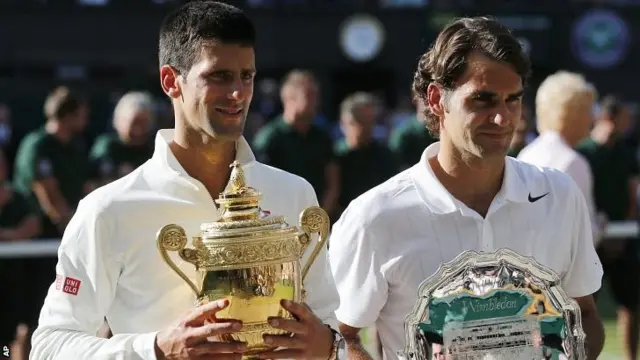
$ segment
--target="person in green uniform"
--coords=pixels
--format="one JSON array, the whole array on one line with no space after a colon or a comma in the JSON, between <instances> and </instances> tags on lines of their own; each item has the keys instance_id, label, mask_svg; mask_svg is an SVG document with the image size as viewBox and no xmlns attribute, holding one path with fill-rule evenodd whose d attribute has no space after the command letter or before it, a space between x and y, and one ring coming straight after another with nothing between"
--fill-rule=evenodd
<instances>
[{"instance_id":1,"label":"person in green uniform","mask_svg":"<svg viewBox=\"0 0 640 360\"><path fill-rule=\"evenodd\" d=\"M21 142L16 156L13 182L16 190L26 197L30 205L44 214L43 237L60 237L81 198L86 194L88 187L88 160L87 155L79 139L87 124L88 108L86 102L67 88L61 87L54 90L46 99L44 110L47 121L45 126L26 135Z\"/></svg>"},{"instance_id":2,"label":"person in green uniform","mask_svg":"<svg viewBox=\"0 0 640 360\"><path fill-rule=\"evenodd\" d=\"M398 160L402 169L408 168L418 163L425 149L431 144L438 140L431 134L424 122L416 115L413 119L409 120L397 128L393 130L389 138L389 147Z\"/></svg>"},{"instance_id":3,"label":"person in green uniform","mask_svg":"<svg viewBox=\"0 0 640 360\"><path fill-rule=\"evenodd\" d=\"M640 171L634 152L623 139L623 135L629 126L629 112L627 106L614 96L605 96L600 105L600 112L590 137L579 144L577 150L589 161L594 177L594 198L597 210L605 215L609 222L632 220L636 219L637 207L635 200L638 182L637 177ZM597 250L599 255L614 298L618 305L618 322L622 330L621 338L627 358L633 359L637 358L640 319L638 317L638 307L640 303L640 264L638 239L608 239L604 238Z\"/></svg>"},{"instance_id":4,"label":"person in green uniform","mask_svg":"<svg viewBox=\"0 0 640 360\"><path fill-rule=\"evenodd\" d=\"M116 133L109 133L99 136L94 143L89 156L91 165L92 179L99 186L115 180L129 173L152 157L153 149L153 143L149 135L150 129L154 121L153 112L153 99L149 94L141 92L131 92L124 95L119 101L115 108L113 118L113 126Z\"/></svg>"},{"instance_id":5,"label":"person in green uniform","mask_svg":"<svg viewBox=\"0 0 640 360\"><path fill-rule=\"evenodd\" d=\"M14 164L13 183L15 190L25 198L30 209L41 216L42 228L40 237L59 239L82 197L90 190L88 179L88 157L79 138L87 124L88 110L87 103L79 96L66 87L59 87L52 91L45 101L44 112L46 119L45 126L26 135L20 143ZM37 324L40 310L50 284L55 280L56 258L42 258L26 259L27 269L25 275L28 279L29 320L27 324L33 329Z\"/></svg>"},{"instance_id":6,"label":"person in green uniform","mask_svg":"<svg viewBox=\"0 0 640 360\"><path fill-rule=\"evenodd\" d=\"M0 149L0 242L13 241L26 241L39 235L40 231L40 223L38 215L28 207L24 197L14 191L7 178L8 170L8 164L4 152ZM19 325L28 320L27 310L24 303L29 299L24 290L29 286L24 275L26 262L22 259L1 259L0 264L0 283L7 289L11 290L11 294L0 297L0 308L2 312L2 321L0 325L0 344L10 344L13 340Z\"/></svg>"},{"instance_id":7,"label":"person in green uniform","mask_svg":"<svg viewBox=\"0 0 640 360\"><path fill-rule=\"evenodd\" d=\"M336 143L335 150L340 176L340 193L338 204L337 218L350 202L368 190L382 183L397 173L399 169L396 159L387 146L373 139L373 132L379 112L377 99L372 94L359 92L351 95L344 99L340 108L340 125L345 137Z\"/></svg>"},{"instance_id":8,"label":"person in green uniform","mask_svg":"<svg viewBox=\"0 0 640 360\"><path fill-rule=\"evenodd\" d=\"M334 215L337 209L337 204L339 193L339 174L333 150L333 142L329 134L312 122L317 112L318 92L318 85L313 75L308 71L294 70L287 75L281 89L281 98L283 105L283 113L259 130L253 141L253 148L259 161L303 177L313 186L321 205L330 215Z\"/></svg>"}]
</instances>

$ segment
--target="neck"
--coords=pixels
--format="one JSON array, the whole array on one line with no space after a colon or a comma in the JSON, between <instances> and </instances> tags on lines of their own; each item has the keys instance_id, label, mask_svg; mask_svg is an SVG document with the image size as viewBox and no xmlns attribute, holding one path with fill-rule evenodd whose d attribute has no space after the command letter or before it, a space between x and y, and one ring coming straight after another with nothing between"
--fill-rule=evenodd
<instances>
[{"instance_id":1,"label":"neck","mask_svg":"<svg viewBox=\"0 0 640 360\"><path fill-rule=\"evenodd\" d=\"M480 159L476 157L465 156L451 146L441 142L441 146L437 156L429 160L435 175L445 188L456 198L483 216L488 212L489 207L502 185L504 173L505 161L505 156L494 156Z\"/></svg>"},{"instance_id":2,"label":"neck","mask_svg":"<svg viewBox=\"0 0 640 360\"><path fill-rule=\"evenodd\" d=\"M68 143L72 138L72 134L61 126L60 122L56 120L49 120L45 125L45 130L47 133L52 135L62 143Z\"/></svg>"},{"instance_id":3,"label":"neck","mask_svg":"<svg viewBox=\"0 0 640 360\"><path fill-rule=\"evenodd\" d=\"M591 132L591 138L597 143L601 145L608 145L614 142L615 138L615 126L610 122L600 120L602 121L598 121Z\"/></svg>"},{"instance_id":4,"label":"neck","mask_svg":"<svg viewBox=\"0 0 640 360\"><path fill-rule=\"evenodd\" d=\"M213 199L218 198L219 194L225 190L231 171L230 165L235 159L236 153L235 146L235 141L221 140L214 139L209 136L184 129L179 130L179 126L176 126L173 142L169 145L171 150L178 161L189 175L203 184L210 194Z\"/></svg>"},{"instance_id":5,"label":"neck","mask_svg":"<svg viewBox=\"0 0 640 360\"><path fill-rule=\"evenodd\" d=\"M345 141L349 149L355 149L364 147L371 143L371 139L359 138L354 138L346 137L345 135Z\"/></svg>"},{"instance_id":6,"label":"neck","mask_svg":"<svg viewBox=\"0 0 640 360\"><path fill-rule=\"evenodd\" d=\"M571 129L563 129L559 131L557 131L557 132L562 139L569 147L574 148L575 148L580 141L581 139L577 138L577 137Z\"/></svg>"},{"instance_id":7,"label":"neck","mask_svg":"<svg viewBox=\"0 0 640 360\"><path fill-rule=\"evenodd\" d=\"M293 112L289 111L286 108L283 112L283 118L285 122L293 127L297 131L304 134L308 131L311 125L312 120L310 117Z\"/></svg>"}]
</instances>

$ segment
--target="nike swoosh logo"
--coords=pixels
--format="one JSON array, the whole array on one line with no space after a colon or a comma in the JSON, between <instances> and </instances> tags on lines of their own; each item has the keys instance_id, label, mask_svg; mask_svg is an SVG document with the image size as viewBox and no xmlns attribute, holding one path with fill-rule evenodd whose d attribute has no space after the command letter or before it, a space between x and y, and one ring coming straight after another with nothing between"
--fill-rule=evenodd
<instances>
[{"instance_id":1,"label":"nike swoosh logo","mask_svg":"<svg viewBox=\"0 0 640 360\"><path fill-rule=\"evenodd\" d=\"M530 193L528 196L528 199L530 203L533 203L539 200L549 194L548 192L540 196L534 197L533 198Z\"/></svg>"}]
</instances>

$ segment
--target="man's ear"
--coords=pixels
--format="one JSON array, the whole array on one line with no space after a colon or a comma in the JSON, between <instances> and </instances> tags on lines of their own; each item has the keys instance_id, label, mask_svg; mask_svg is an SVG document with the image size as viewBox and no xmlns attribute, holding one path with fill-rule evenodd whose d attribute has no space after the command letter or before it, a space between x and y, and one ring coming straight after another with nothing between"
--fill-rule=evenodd
<instances>
[{"instance_id":1,"label":"man's ear","mask_svg":"<svg viewBox=\"0 0 640 360\"><path fill-rule=\"evenodd\" d=\"M173 99L177 99L181 97L181 88L179 79L180 75L177 70L172 67L168 65L163 65L160 69L160 78L161 86L163 90L169 97Z\"/></svg>"},{"instance_id":2,"label":"man's ear","mask_svg":"<svg viewBox=\"0 0 640 360\"><path fill-rule=\"evenodd\" d=\"M427 105L432 113L436 116L440 118L444 117L446 110L446 94L444 90L439 86L433 83L430 83L427 89Z\"/></svg>"}]
</instances>

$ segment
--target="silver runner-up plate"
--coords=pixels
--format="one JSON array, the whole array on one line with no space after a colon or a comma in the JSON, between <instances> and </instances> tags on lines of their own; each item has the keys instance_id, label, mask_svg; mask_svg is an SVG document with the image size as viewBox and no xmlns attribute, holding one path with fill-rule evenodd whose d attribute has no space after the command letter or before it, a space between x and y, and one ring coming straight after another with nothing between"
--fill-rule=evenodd
<instances>
[{"instance_id":1,"label":"silver runner-up plate","mask_svg":"<svg viewBox=\"0 0 640 360\"><path fill-rule=\"evenodd\" d=\"M497 360L586 359L585 339L579 306L576 301L568 297L560 286L560 278L551 270L537 263L533 258L520 255L508 249L500 249L493 253L468 251L461 254L451 262L441 265L437 272L420 285L417 304L405 320L405 349L398 354L402 360Z\"/></svg>"}]
</instances>

